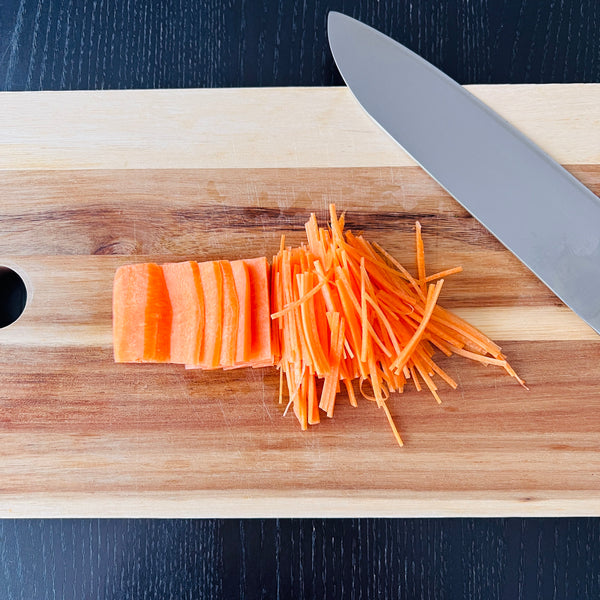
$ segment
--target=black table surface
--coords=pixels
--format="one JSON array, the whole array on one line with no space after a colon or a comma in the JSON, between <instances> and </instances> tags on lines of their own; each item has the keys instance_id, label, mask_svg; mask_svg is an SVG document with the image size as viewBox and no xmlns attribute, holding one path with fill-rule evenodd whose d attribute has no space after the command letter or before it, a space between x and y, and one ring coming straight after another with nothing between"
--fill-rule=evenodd
<instances>
[{"instance_id":1,"label":"black table surface","mask_svg":"<svg viewBox=\"0 0 600 600\"><path fill-rule=\"evenodd\" d=\"M436 599L479 598L600 599L600 519L549 518L539 519L158 520L0 520L0 599L83 598L429 598ZM23 90L337 85L342 84L326 42L326 14L335 9L365 21L410 47L462 83L541 83L600 82L600 2L596 0L344 0L334 1L194 0L1 0L0 5L0 90Z\"/></svg>"}]
</instances>

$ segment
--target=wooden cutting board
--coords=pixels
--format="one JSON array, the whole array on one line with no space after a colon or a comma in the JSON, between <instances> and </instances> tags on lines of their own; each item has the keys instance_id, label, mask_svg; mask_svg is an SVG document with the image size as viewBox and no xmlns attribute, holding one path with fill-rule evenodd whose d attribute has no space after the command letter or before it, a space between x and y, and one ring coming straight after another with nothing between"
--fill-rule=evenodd
<instances>
[{"instance_id":1,"label":"wooden cutting board","mask_svg":"<svg viewBox=\"0 0 600 600\"><path fill-rule=\"evenodd\" d=\"M345 88L0 93L0 266L11 266L25 278L29 300L21 319L0 331L0 516L283 516L600 515L600 339L418 167L361 111ZM276 369L205 373L168 365L116 365L111 358L111 285L116 267L129 262L273 256L283 232L290 244L303 240L303 224L312 210L324 221L330 201L347 213L348 225L382 244L408 267L414 268L414 223L422 222L430 271L462 264L464 272L448 279L439 302L470 320L499 342L531 391L524 390L501 371L456 358L440 361L459 383L459 390L441 389L443 405L410 388L388 402L406 443L402 449L395 444L383 413L365 399L356 410L342 402L333 417L303 433L279 403ZM474 86L469 89L540 144L591 189L600 194L600 85L550 85L546 86Z\"/></svg>"}]
</instances>

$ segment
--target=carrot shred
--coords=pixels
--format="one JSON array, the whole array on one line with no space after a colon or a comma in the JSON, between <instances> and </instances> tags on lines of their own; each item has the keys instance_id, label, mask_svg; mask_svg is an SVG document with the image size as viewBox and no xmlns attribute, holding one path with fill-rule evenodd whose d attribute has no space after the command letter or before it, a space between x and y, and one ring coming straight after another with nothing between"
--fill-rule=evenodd
<instances>
[{"instance_id":1,"label":"carrot shred","mask_svg":"<svg viewBox=\"0 0 600 600\"><path fill-rule=\"evenodd\" d=\"M428 283L435 280L447 277L448 276L462 272L463 268L459 266L453 268L447 269L437 273L425 277L425 282Z\"/></svg>"},{"instance_id":2,"label":"carrot shred","mask_svg":"<svg viewBox=\"0 0 600 600\"><path fill-rule=\"evenodd\" d=\"M425 309L419 325L410 340L396 359L391 365L394 370L400 370L405 366L415 348L419 342L431 317L444 280L443 279L438 281L435 286L429 286Z\"/></svg>"},{"instance_id":3,"label":"carrot shred","mask_svg":"<svg viewBox=\"0 0 600 600\"><path fill-rule=\"evenodd\" d=\"M426 277L425 264L424 245L422 237L421 229L421 225L417 220L416 225L416 233L417 267L419 283L421 289L425 294L426 290Z\"/></svg>"},{"instance_id":4,"label":"carrot shred","mask_svg":"<svg viewBox=\"0 0 600 600\"><path fill-rule=\"evenodd\" d=\"M411 374L411 377L414 383L416 390L420 392L422 390L415 366L411 365L412 366L408 368Z\"/></svg>"},{"instance_id":5,"label":"carrot shred","mask_svg":"<svg viewBox=\"0 0 600 600\"><path fill-rule=\"evenodd\" d=\"M293 302L292 302L281 309L271 314L271 319L278 319L287 313L299 307L306 302L320 291L322 287L327 284L328 280L324 279L311 289L299 298Z\"/></svg>"},{"instance_id":6,"label":"carrot shred","mask_svg":"<svg viewBox=\"0 0 600 600\"><path fill-rule=\"evenodd\" d=\"M364 256L361 260L361 278L360 276L361 284L360 293L361 315L362 328L361 335L362 339L361 348L361 361L365 362L367 361L368 341L368 325L369 321L368 317L366 295L366 287L364 273L365 273L364 264Z\"/></svg>"},{"instance_id":7,"label":"carrot shred","mask_svg":"<svg viewBox=\"0 0 600 600\"><path fill-rule=\"evenodd\" d=\"M315 374L310 374L308 380L308 425L318 424L320 421L319 411L319 407L317 399L316 385Z\"/></svg>"},{"instance_id":8,"label":"carrot shred","mask_svg":"<svg viewBox=\"0 0 600 600\"><path fill-rule=\"evenodd\" d=\"M387 405L384 402L383 408L391 428L394 436L400 447L404 446L404 443L400 435Z\"/></svg>"}]
</instances>

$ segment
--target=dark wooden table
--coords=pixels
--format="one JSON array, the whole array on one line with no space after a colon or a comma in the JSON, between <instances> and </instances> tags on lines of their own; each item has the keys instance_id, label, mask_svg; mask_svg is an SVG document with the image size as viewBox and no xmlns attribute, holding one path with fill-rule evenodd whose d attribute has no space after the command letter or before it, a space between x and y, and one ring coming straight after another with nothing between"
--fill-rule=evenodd
<instances>
[{"instance_id":1,"label":"dark wooden table","mask_svg":"<svg viewBox=\"0 0 600 600\"><path fill-rule=\"evenodd\" d=\"M211 520L0 520L0 598L291 598L554 598L600 599L600 519L559 519ZM232 0L140 2L55 0L44 2L5 0L0 5L0 90L22 90L317 85L341 84L326 43L326 14L329 9L341 10L376 27L409 46L462 83L497 83L600 82L600 5L597 0L546 2L531 0L388 1L378 0L281 2Z\"/></svg>"}]
</instances>

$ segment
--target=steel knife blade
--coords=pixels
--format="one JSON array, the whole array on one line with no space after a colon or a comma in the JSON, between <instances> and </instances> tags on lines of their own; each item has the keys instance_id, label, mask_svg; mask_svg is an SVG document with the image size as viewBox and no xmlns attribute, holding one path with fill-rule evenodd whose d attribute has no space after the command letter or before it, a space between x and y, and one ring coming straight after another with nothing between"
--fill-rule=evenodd
<instances>
[{"instance_id":1,"label":"steel knife blade","mask_svg":"<svg viewBox=\"0 0 600 600\"><path fill-rule=\"evenodd\" d=\"M600 199L540 148L495 112L439 69L404 46L376 30L348 16L333 11L328 14L328 38L335 62L347 86L363 108L427 172L545 283L561 300L600 334Z\"/></svg>"}]
</instances>

